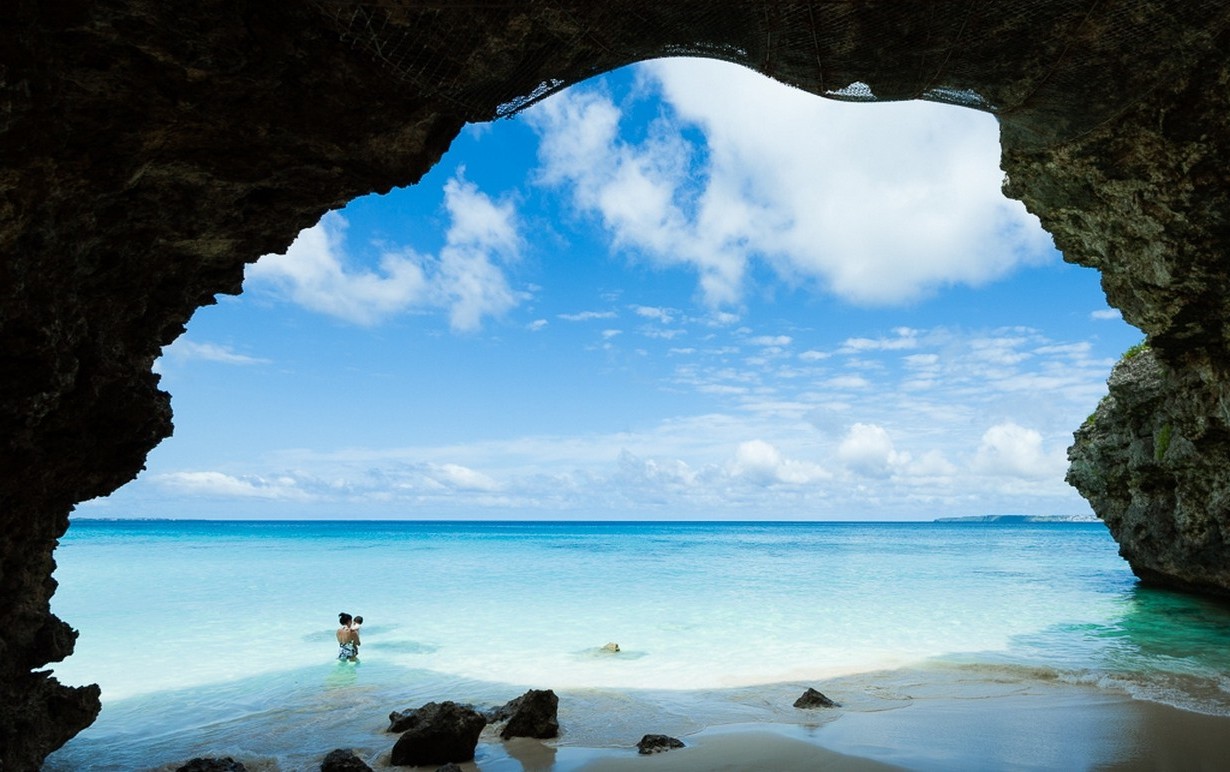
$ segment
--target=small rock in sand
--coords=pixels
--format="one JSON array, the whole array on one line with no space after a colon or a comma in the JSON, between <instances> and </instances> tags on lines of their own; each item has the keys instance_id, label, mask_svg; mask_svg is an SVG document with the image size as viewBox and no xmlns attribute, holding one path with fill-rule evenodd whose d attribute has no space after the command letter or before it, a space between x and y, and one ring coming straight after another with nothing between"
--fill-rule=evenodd
<instances>
[{"instance_id":1,"label":"small rock in sand","mask_svg":"<svg viewBox=\"0 0 1230 772\"><path fill-rule=\"evenodd\" d=\"M820 692L813 688L809 688L793 703L793 707L806 709L821 708L840 707L840 704L836 703Z\"/></svg>"},{"instance_id":2,"label":"small rock in sand","mask_svg":"<svg viewBox=\"0 0 1230 772\"><path fill-rule=\"evenodd\" d=\"M686 747L683 742L675 738L660 734L647 734L637 743L638 753L645 755L668 751L673 749Z\"/></svg>"}]
</instances>

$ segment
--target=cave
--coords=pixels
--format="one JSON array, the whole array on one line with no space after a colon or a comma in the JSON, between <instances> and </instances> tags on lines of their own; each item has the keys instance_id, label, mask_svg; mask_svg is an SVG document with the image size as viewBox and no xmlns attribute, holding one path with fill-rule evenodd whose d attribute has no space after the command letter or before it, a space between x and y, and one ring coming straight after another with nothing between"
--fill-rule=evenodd
<instances>
[{"instance_id":1,"label":"cave","mask_svg":"<svg viewBox=\"0 0 1230 772\"><path fill-rule=\"evenodd\" d=\"M172 432L170 404L150 367L198 308L240 290L245 262L285 249L298 232L358 196L413 184L439 159L464 125L503 118L564 87L628 64L663 56L703 56L743 65L821 97L854 101L927 99L987 111L1000 121L1005 191L1039 217L1068 261L1100 270L1107 300L1147 336L1148 345L1115 368L1107 397L1076 435L1068 477L1109 527L1134 571L1145 582L1212 594L1230 595L1230 327L1230 220L1230 61L1224 53L1230 6L1216 0L1021 1L905 3L817 2L583 2L559 0L449 2L314 0L302 3L203 2L190 7L138 0L11 1L0 8L0 246L0 369L3 485L0 624L0 768L28 769L93 721L101 707L98 687L64 687L43 668L70 655L77 633L50 613L55 548L76 503L112 492L138 474L149 451Z\"/></svg>"}]
</instances>

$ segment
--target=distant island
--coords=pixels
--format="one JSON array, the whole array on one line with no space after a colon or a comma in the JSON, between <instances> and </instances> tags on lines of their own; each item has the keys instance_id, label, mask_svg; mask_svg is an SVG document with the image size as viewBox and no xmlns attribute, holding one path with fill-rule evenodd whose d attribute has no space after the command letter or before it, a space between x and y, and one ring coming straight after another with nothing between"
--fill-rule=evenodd
<instances>
[{"instance_id":1,"label":"distant island","mask_svg":"<svg viewBox=\"0 0 1230 772\"><path fill-rule=\"evenodd\" d=\"M933 522L942 523L999 523L1003 524L1026 523L1085 523L1100 522L1095 515L1027 515L1013 514L1011 515L981 515L973 516L936 518Z\"/></svg>"}]
</instances>

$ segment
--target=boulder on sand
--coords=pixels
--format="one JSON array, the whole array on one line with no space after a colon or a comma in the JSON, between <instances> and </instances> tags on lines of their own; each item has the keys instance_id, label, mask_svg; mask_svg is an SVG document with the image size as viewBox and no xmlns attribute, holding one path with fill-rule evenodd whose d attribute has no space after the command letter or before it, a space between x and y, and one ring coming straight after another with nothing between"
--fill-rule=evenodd
<instances>
[{"instance_id":1,"label":"boulder on sand","mask_svg":"<svg viewBox=\"0 0 1230 772\"><path fill-rule=\"evenodd\" d=\"M344 749L334 749L323 760L319 772L373 772L371 767L350 750Z\"/></svg>"},{"instance_id":2,"label":"boulder on sand","mask_svg":"<svg viewBox=\"0 0 1230 772\"><path fill-rule=\"evenodd\" d=\"M551 690L535 690L531 689L521 696L492 711L487 717L493 722L507 720L507 724L501 729L501 737L506 740L515 737L526 737L538 739L549 739L559 736L559 726L557 714L558 708L558 696Z\"/></svg>"},{"instance_id":3,"label":"boulder on sand","mask_svg":"<svg viewBox=\"0 0 1230 772\"><path fill-rule=\"evenodd\" d=\"M479 734L487 722L481 714L469 707L447 701L440 703L430 702L416 710L390 713L390 731L402 733L393 748L390 761L394 766L421 766L473 760Z\"/></svg>"}]
</instances>

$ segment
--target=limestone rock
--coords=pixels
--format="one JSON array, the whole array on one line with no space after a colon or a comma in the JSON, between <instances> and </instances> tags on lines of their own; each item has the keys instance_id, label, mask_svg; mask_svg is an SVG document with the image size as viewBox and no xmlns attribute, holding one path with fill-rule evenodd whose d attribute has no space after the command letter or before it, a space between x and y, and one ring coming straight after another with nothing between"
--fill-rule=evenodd
<instances>
[{"instance_id":1,"label":"limestone rock","mask_svg":"<svg viewBox=\"0 0 1230 772\"><path fill-rule=\"evenodd\" d=\"M547 739L557 737L559 733L558 712L558 696L551 690L530 690L521 696L507 703L492 713L492 721L508 720L500 732L502 739L506 740L514 737L527 737L539 739Z\"/></svg>"},{"instance_id":2,"label":"limestone rock","mask_svg":"<svg viewBox=\"0 0 1230 772\"><path fill-rule=\"evenodd\" d=\"M822 693L815 689L810 687L793 703L793 707L804 709L825 708L840 707L840 705L832 700Z\"/></svg>"},{"instance_id":3,"label":"limestone rock","mask_svg":"<svg viewBox=\"0 0 1230 772\"><path fill-rule=\"evenodd\" d=\"M394 722L402 733L392 749L391 763L396 766L425 766L473 760L479 736L487 721L477 711L450 701L440 703L431 702L416 710L392 715L400 717Z\"/></svg>"},{"instance_id":4,"label":"limestone rock","mask_svg":"<svg viewBox=\"0 0 1230 772\"><path fill-rule=\"evenodd\" d=\"M1230 596L1230 565L1226 553L1230 540L1230 409L1230 390L1206 362L1179 373L1163 362L1151 348L1131 352L1116 366L1108 382L1109 392L1083 426L1076 430L1067 479L1086 498L1120 544L1120 553L1143 582Z\"/></svg>"},{"instance_id":5,"label":"limestone rock","mask_svg":"<svg viewBox=\"0 0 1230 772\"><path fill-rule=\"evenodd\" d=\"M639 754L646 755L668 751L674 749L686 747L684 743L676 738L661 734L645 734L637 745Z\"/></svg>"},{"instance_id":6,"label":"limestone rock","mask_svg":"<svg viewBox=\"0 0 1230 772\"><path fill-rule=\"evenodd\" d=\"M372 772L371 767L352 751L347 749L333 749L323 760L319 772Z\"/></svg>"},{"instance_id":7,"label":"limestone rock","mask_svg":"<svg viewBox=\"0 0 1230 772\"><path fill-rule=\"evenodd\" d=\"M198 757L177 768L174 772L247 772L246 766L230 757L215 758L209 757Z\"/></svg>"}]
</instances>

